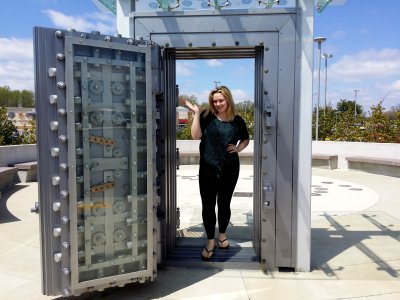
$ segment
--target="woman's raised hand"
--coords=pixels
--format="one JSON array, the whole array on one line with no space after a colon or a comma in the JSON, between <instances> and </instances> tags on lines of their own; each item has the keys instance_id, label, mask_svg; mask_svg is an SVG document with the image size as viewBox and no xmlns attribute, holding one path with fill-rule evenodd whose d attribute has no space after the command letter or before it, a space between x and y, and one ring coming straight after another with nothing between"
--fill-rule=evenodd
<instances>
[{"instance_id":1,"label":"woman's raised hand","mask_svg":"<svg viewBox=\"0 0 400 300\"><path fill-rule=\"evenodd\" d=\"M186 99L184 99L184 105L186 106L196 114L198 114L199 110L198 106L194 104L194 105L191 103Z\"/></svg>"}]
</instances>

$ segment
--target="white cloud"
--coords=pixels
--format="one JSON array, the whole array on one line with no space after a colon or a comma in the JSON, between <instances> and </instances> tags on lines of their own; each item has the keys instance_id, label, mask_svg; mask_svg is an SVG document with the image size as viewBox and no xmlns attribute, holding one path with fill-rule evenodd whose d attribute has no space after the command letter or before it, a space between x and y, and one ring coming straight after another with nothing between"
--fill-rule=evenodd
<instances>
[{"instance_id":1,"label":"white cloud","mask_svg":"<svg viewBox=\"0 0 400 300\"><path fill-rule=\"evenodd\" d=\"M400 49L386 49L378 50L373 49L364 51L351 55L346 55L329 67L329 78L337 81L348 82L361 82L364 80L375 80L389 77L394 75L399 76L400 74Z\"/></svg>"},{"instance_id":2,"label":"white cloud","mask_svg":"<svg viewBox=\"0 0 400 300\"><path fill-rule=\"evenodd\" d=\"M19 39L11 37L11 38L0 38L0 60L12 60L29 59L33 59L32 43L32 39Z\"/></svg>"},{"instance_id":3,"label":"white cloud","mask_svg":"<svg viewBox=\"0 0 400 300\"><path fill-rule=\"evenodd\" d=\"M44 10L43 13L48 16L56 27L64 29L69 29L71 28L76 30L85 32L98 31L103 34L114 34L116 31L116 19L114 15L97 12L91 14L87 14L79 16L70 16L58 11L52 10Z\"/></svg>"},{"instance_id":4,"label":"white cloud","mask_svg":"<svg viewBox=\"0 0 400 300\"><path fill-rule=\"evenodd\" d=\"M334 32L331 36L331 38L338 39L342 38L347 36L347 32L346 32L342 30L338 30Z\"/></svg>"},{"instance_id":5,"label":"white cloud","mask_svg":"<svg viewBox=\"0 0 400 300\"><path fill-rule=\"evenodd\" d=\"M9 86L12 90L23 89L33 90L34 81L33 58L33 44L31 39L1 38L0 39L0 86Z\"/></svg>"},{"instance_id":6,"label":"white cloud","mask_svg":"<svg viewBox=\"0 0 400 300\"><path fill-rule=\"evenodd\" d=\"M246 93L245 91L238 89L234 90L231 90L232 95L235 102L239 102L251 99Z\"/></svg>"},{"instance_id":7,"label":"white cloud","mask_svg":"<svg viewBox=\"0 0 400 300\"><path fill-rule=\"evenodd\" d=\"M181 76L185 77L192 76L194 75L193 69L197 68L197 64L191 61L177 61L176 66L176 70L177 76Z\"/></svg>"},{"instance_id":8,"label":"white cloud","mask_svg":"<svg viewBox=\"0 0 400 300\"><path fill-rule=\"evenodd\" d=\"M0 38L0 86L8 86L14 90L24 89L33 90L34 86L33 48L33 44L32 39L19 39L11 37L12 38ZM91 31L99 31L103 34L111 34L116 33L115 16L98 12L91 14L87 14L80 16L69 16L54 10L47 10L42 12L48 16L56 27L63 29L67 29L72 28L78 31L90 32Z\"/></svg>"},{"instance_id":9,"label":"white cloud","mask_svg":"<svg viewBox=\"0 0 400 300\"><path fill-rule=\"evenodd\" d=\"M206 62L207 66L212 67L218 67L223 66L223 64L221 60L215 59L210 59L212 60L207 60Z\"/></svg>"}]
</instances>

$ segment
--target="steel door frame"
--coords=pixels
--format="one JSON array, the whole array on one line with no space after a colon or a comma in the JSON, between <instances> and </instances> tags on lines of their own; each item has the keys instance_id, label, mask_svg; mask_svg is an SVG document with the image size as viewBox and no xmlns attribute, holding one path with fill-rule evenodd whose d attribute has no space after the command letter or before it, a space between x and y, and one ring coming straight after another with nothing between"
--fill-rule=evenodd
<instances>
[{"instance_id":1,"label":"steel door frame","mask_svg":"<svg viewBox=\"0 0 400 300\"><path fill-rule=\"evenodd\" d=\"M310 6L307 2L299 1L304 6L300 9L275 9L270 11L248 10L155 12L129 12L129 35L136 39L151 40L165 47L164 53L173 52L193 58L197 57L202 50L209 51L208 58L224 58L230 56L223 53L227 49L236 49L231 55L240 55L242 47L250 47L263 46L266 54L270 49L278 51L277 66L263 56L256 57L256 68L260 67L262 62L263 74L257 77L255 97L260 96L261 102L255 116L256 127L255 134L259 139L255 143L255 173L254 188L255 202L254 209L260 209L255 216L255 236L260 238L254 243L264 269L271 270L282 268L291 268L299 270L308 270L310 230L309 224L310 212L308 180L298 174L310 174L311 167L307 165L311 155L311 140L302 142L302 150L298 141L303 134L297 130L304 127L298 123L301 119L308 120L307 113L300 107L301 93L312 85L301 80L301 74L307 72L304 68L309 62L310 52L305 53L301 47L307 40L301 33L305 28L312 32L302 13ZM164 204L167 211L167 227L174 231L176 224L175 208L176 204L176 191L171 187L167 187L170 192L161 196L168 202ZM271 44L258 36L264 33L276 33L279 41ZM166 154L172 161L175 156L175 142L172 138ZM175 235L170 232L166 232L168 246L166 250L173 248ZM271 82L271 73L277 74L276 88L269 89L268 83ZM167 175L175 179L174 166L165 165ZM172 180L166 178L163 184L177 186ZM165 96L167 101L174 101L177 94ZM306 246L306 250L299 250L299 242ZM174 87L167 84L166 90L171 92ZM301 224L297 224L299 211L301 215Z\"/></svg>"}]
</instances>

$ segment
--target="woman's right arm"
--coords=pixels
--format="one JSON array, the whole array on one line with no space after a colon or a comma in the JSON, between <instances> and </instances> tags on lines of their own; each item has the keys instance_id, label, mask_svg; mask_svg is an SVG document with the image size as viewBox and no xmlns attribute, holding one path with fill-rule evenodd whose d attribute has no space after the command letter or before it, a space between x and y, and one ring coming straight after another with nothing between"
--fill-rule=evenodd
<instances>
[{"instance_id":1,"label":"woman's right arm","mask_svg":"<svg viewBox=\"0 0 400 300\"><path fill-rule=\"evenodd\" d=\"M200 114L197 109L197 112L194 113L192 123L191 129L191 133L192 139L197 140L201 138L202 134L200 124Z\"/></svg>"},{"instance_id":2,"label":"woman's right arm","mask_svg":"<svg viewBox=\"0 0 400 300\"><path fill-rule=\"evenodd\" d=\"M191 133L192 139L196 140L201 138L202 135L200 123L200 112L198 106L196 105L191 104L189 101L185 100L185 104L193 113L193 117L191 129Z\"/></svg>"}]
</instances>

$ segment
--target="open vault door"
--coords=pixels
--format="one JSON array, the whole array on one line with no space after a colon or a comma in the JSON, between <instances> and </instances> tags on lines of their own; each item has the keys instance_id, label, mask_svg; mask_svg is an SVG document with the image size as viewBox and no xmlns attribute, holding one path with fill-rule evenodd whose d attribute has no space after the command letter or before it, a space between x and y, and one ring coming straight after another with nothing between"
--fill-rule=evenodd
<instances>
[{"instance_id":1,"label":"open vault door","mask_svg":"<svg viewBox=\"0 0 400 300\"><path fill-rule=\"evenodd\" d=\"M36 94L38 117L39 181L42 275L43 293L49 295L76 295L84 292L153 279L156 275L160 228L157 216L158 203L156 133L157 122L156 95L160 95L159 47L151 43L118 37L104 36L94 32L90 34L41 28L34 28Z\"/></svg>"}]
</instances>

